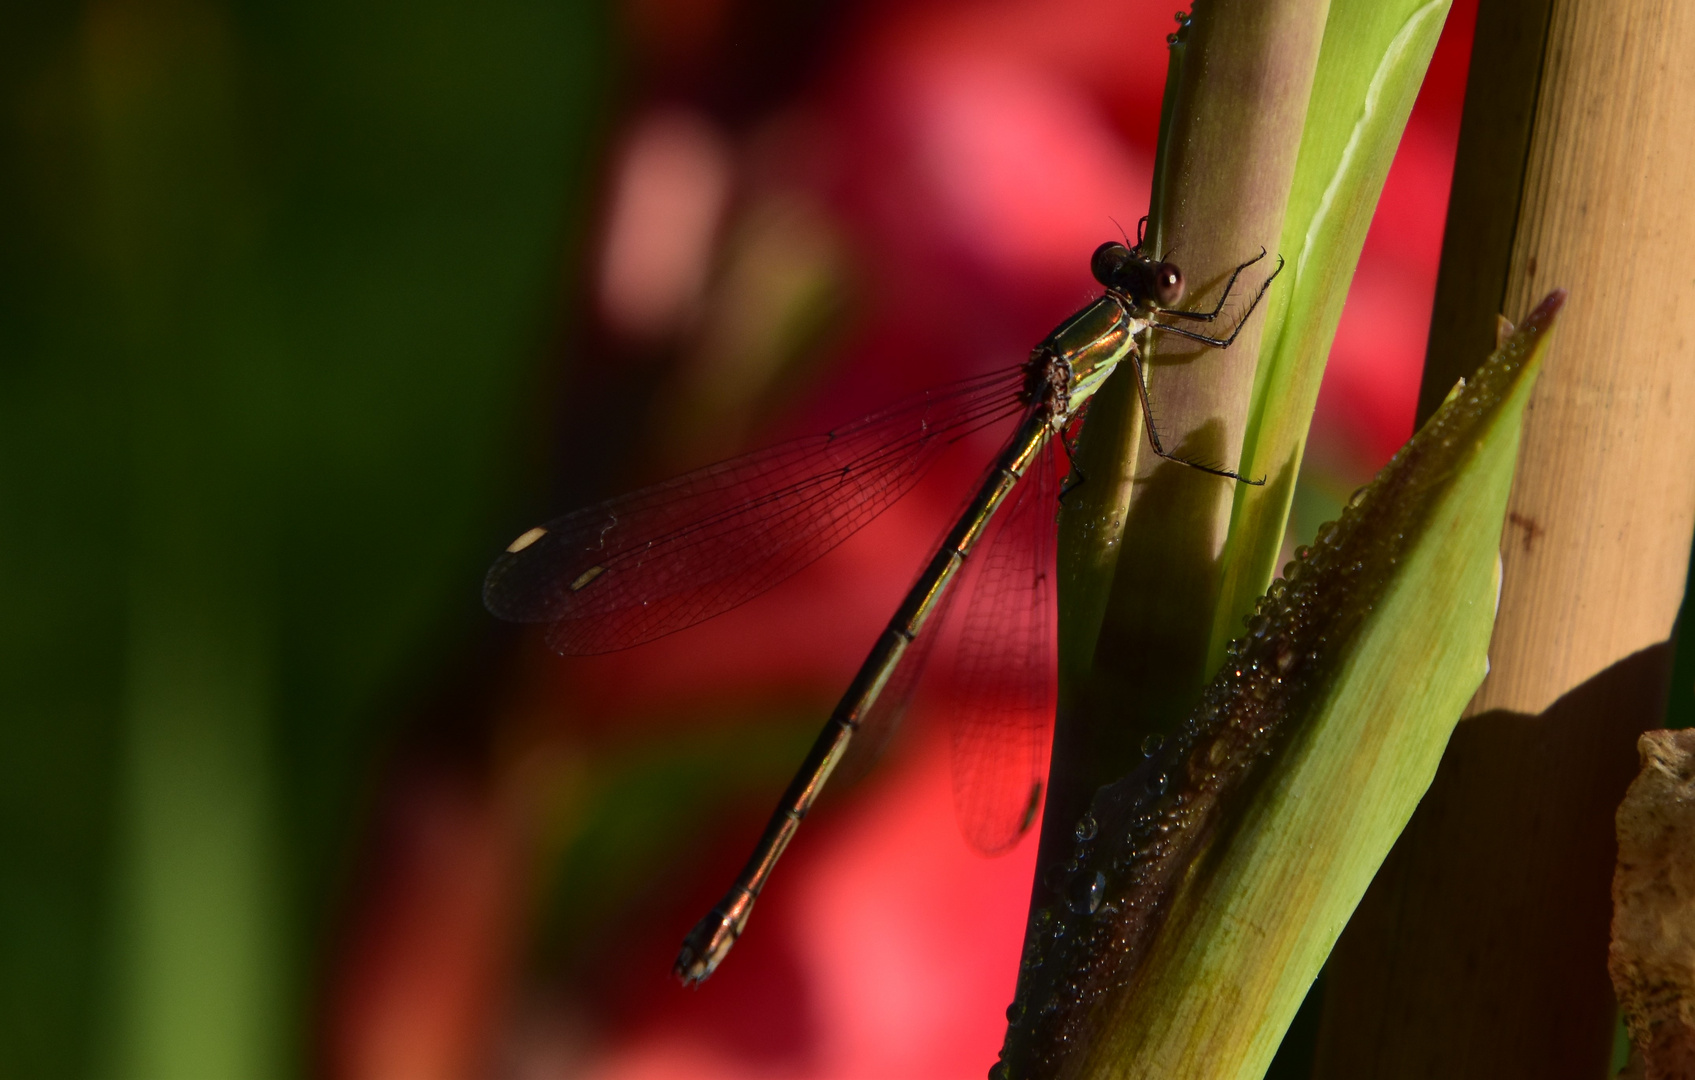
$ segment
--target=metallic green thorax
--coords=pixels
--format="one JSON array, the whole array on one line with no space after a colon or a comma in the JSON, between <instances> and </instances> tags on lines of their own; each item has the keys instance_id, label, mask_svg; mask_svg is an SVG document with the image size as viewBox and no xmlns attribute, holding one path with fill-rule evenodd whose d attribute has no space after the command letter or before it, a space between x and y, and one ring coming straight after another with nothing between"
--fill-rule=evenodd
<instances>
[{"instance_id":1,"label":"metallic green thorax","mask_svg":"<svg viewBox=\"0 0 1695 1080\"><path fill-rule=\"evenodd\" d=\"M1068 382L1066 399L1055 417L1059 424L1067 422L1136 345L1135 337L1151 325L1151 321L1126 299L1114 292L1108 292L1067 319L1033 351L1031 366L1047 362L1063 363Z\"/></svg>"},{"instance_id":2,"label":"metallic green thorax","mask_svg":"<svg viewBox=\"0 0 1695 1080\"><path fill-rule=\"evenodd\" d=\"M740 935L761 889L859 727L963 565L992 518L1052 435L1064 429L1122 359L1136 348L1135 337L1151 323L1127 297L1111 290L1067 319L1034 350L1026 366L1025 410L1018 428L1000 452L986 478L876 642L778 806L748 863L722 901L688 934L675 968L684 982L697 983L710 975Z\"/></svg>"}]
</instances>

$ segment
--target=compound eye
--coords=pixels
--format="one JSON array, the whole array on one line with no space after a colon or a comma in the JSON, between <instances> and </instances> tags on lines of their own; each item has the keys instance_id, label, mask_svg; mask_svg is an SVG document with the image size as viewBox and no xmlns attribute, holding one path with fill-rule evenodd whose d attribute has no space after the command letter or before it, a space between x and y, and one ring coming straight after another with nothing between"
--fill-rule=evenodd
<instances>
[{"instance_id":1,"label":"compound eye","mask_svg":"<svg viewBox=\"0 0 1695 1080\"><path fill-rule=\"evenodd\" d=\"M1091 258L1091 272L1096 281L1103 286L1111 287L1115 285L1126 264L1131 260L1131 253L1121 242L1109 241L1097 247Z\"/></svg>"},{"instance_id":2,"label":"compound eye","mask_svg":"<svg viewBox=\"0 0 1695 1080\"><path fill-rule=\"evenodd\" d=\"M1154 279L1156 303L1162 307L1168 307L1180 301L1184 291L1184 284L1181 272L1176 265L1168 262L1161 262L1155 269Z\"/></svg>"}]
</instances>

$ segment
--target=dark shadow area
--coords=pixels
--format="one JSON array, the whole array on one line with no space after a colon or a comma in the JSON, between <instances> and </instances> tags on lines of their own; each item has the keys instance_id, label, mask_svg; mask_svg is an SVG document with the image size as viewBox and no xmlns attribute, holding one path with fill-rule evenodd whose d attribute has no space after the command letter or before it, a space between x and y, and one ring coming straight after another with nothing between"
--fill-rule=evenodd
<instances>
[{"instance_id":1,"label":"dark shadow area","mask_svg":"<svg viewBox=\"0 0 1695 1080\"><path fill-rule=\"evenodd\" d=\"M1470 376L1495 347L1497 315L1503 306L1513 239L1516 231L1551 6L1549 0L1526 3L1483 3L1478 9L1468 88L1465 100L1428 347L1415 422L1419 426L1430 417L1458 378Z\"/></svg>"},{"instance_id":2,"label":"dark shadow area","mask_svg":"<svg viewBox=\"0 0 1695 1080\"><path fill-rule=\"evenodd\" d=\"M1315 1077L1328 1078L1584 1078L1603 1077L1611 1049L1614 1005L1606 968L1615 846L1613 814L1638 766L1636 737L1661 722L1672 652L1667 642L1620 660L1535 716L1490 711L1458 725L1433 784L1368 891L1331 957Z\"/></svg>"},{"instance_id":3,"label":"dark shadow area","mask_svg":"<svg viewBox=\"0 0 1695 1080\"><path fill-rule=\"evenodd\" d=\"M1674 654L1663 726L1667 728L1684 728L1695 726L1695 627L1691 623L1691 596L1688 586L1689 576L1686 575L1683 598L1673 636ZM1692 551L1691 569L1695 569L1695 551Z\"/></svg>"},{"instance_id":4,"label":"dark shadow area","mask_svg":"<svg viewBox=\"0 0 1695 1080\"><path fill-rule=\"evenodd\" d=\"M1327 984L1325 973L1321 971L1310 987L1297 1013L1286 1032L1278 1051L1267 1070L1264 1080L1306 1080L1311 1076L1313 1061L1316 1054Z\"/></svg>"}]
</instances>

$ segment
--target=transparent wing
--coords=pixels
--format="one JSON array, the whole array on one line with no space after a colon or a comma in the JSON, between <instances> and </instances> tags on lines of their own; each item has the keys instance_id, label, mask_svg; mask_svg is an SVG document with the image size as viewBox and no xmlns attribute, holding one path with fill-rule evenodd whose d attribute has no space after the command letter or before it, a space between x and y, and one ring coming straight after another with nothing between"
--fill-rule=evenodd
<instances>
[{"instance_id":1,"label":"transparent wing","mask_svg":"<svg viewBox=\"0 0 1695 1080\"><path fill-rule=\"evenodd\" d=\"M898 500L945 448L978 429L1019 411L1023 369L1016 368L934 389L839 429L734 458L561 517L524 534L492 565L484 584L485 605L497 616L514 621L551 623L546 640L563 654L595 654L627 648L704 621L761 594L819 558Z\"/></svg>"},{"instance_id":2,"label":"transparent wing","mask_svg":"<svg viewBox=\"0 0 1695 1080\"><path fill-rule=\"evenodd\" d=\"M985 855L1001 854L1014 846L1035 821L1042 802L1057 695L1055 540L1058 482L1053 438L1048 441L971 561L978 562L959 643L952 709L952 755L956 814L968 843Z\"/></svg>"}]
</instances>

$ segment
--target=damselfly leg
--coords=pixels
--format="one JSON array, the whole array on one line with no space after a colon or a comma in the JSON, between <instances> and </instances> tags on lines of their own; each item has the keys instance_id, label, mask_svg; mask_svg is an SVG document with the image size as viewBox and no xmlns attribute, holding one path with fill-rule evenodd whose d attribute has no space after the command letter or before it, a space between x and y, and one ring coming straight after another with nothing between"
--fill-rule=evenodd
<instances>
[{"instance_id":1,"label":"damselfly leg","mask_svg":"<svg viewBox=\"0 0 1695 1080\"><path fill-rule=\"evenodd\" d=\"M1184 292L1183 274L1174 264L1143 255L1141 251L1110 242L1097 249L1091 262L1095 275L1108 289L1137 299L1147 315L1141 330L1168 333L1221 350L1232 345L1285 263L1280 255L1271 274L1262 282L1227 335L1218 338L1160 321L1159 315L1213 322L1223 311L1242 272L1267 256L1263 247L1259 255L1236 266L1227 279L1218 302L1211 311L1185 311L1174 308ZM1150 447L1158 457L1210 474L1255 485L1263 484L1264 480L1249 480L1233 470L1176 455L1165 448L1156 423L1141 347L1137 345L1127 352L1137 380L1137 387Z\"/></svg>"},{"instance_id":2,"label":"damselfly leg","mask_svg":"<svg viewBox=\"0 0 1695 1080\"><path fill-rule=\"evenodd\" d=\"M1219 477L1235 480L1255 486L1262 486L1265 482L1263 477L1256 480L1244 478L1237 472L1179 456L1167 451L1164 447L1154 420L1150 395L1145 368L1139 353L1133 353L1130 359L1137 381L1137 389L1140 400L1150 448L1160 458Z\"/></svg>"}]
</instances>

